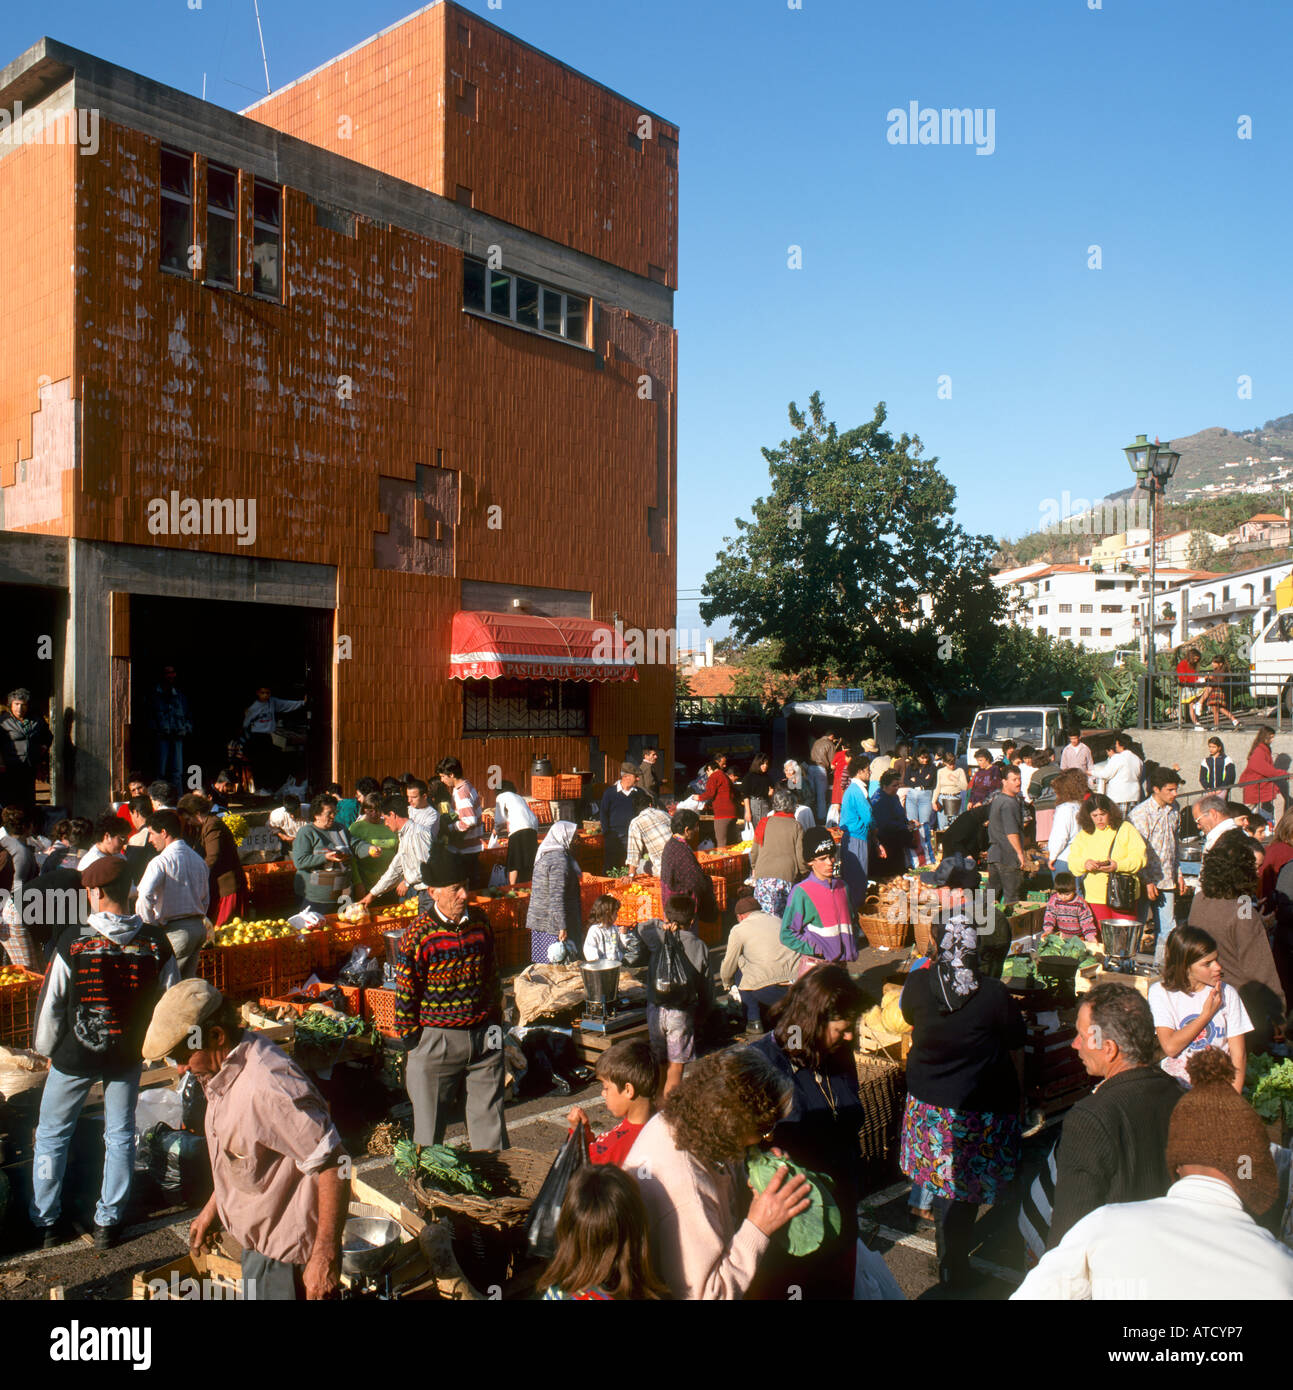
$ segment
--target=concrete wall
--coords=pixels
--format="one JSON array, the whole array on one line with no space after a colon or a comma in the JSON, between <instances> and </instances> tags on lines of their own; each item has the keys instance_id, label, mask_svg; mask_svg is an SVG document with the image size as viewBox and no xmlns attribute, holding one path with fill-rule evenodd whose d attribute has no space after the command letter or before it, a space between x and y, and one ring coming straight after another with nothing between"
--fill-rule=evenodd
<instances>
[{"instance_id":1,"label":"concrete wall","mask_svg":"<svg viewBox=\"0 0 1293 1390\"><path fill-rule=\"evenodd\" d=\"M1188 728L1179 733L1174 729L1147 731L1129 730L1136 742L1143 747L1148 758L1164 766L1178 766L1185 779L1183 792L1200 792L1199 764L1207 754L1207 742L1212 730L1202 733ZM1217 734L1224 746L1226 753L1235 763L1237 778L1242 778L1249 748L1255 735L1255 727L1250 725L1237 731L1226 724ZM1272 746L1272 754L1278 766L1293 766L1293 731L1277 735Z\"/></svg>"}]
</instances>

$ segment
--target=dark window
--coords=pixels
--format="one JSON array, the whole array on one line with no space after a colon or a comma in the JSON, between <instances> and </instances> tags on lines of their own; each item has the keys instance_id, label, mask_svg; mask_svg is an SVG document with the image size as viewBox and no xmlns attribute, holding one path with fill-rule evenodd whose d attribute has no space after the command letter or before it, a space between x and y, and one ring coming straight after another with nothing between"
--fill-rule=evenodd
<instances>
[{"instance_id":1,"label":"dark window","mask_svg":"<svg viewBox=\"0 0 1293 1390\"><path fill-rule=\"evenodd\" d=\"M539 328L539 297L540 287L533 281L518 277L516 284L516 322L522 326L534 329Z\"/></svg>"},{"instance_id":2,"label":"dark window","mask_svg":"<svg viewBox=\"0 0 1293 1390\"><path fill-rule=\"evenodd\" d=\"M282 298L281 268L282 250L282 186L256 180L254 191L254 236L253 259L254 280L253 291L256 295L277 300Z\"/></svg>"},{"instance_id":3,"label":"dark window","mask_svg":"<svg viewBox=\"0 0 1293 1390\"><path fill-rule=\"evenodd\" d=\"M511 317L511 277L504 273L495 270L491 273L490 286L490 312L505 317Z\"/></svg>"},{"instance_id":4,"label":"dark window","mask_svg":"<svg viewBox=\"0 0 1293 1390\"><path fill-rule=\"evenodd\" d=\"M484 263L470 259L464 259L464 307L485 311L485 288L486 279Z\"/></svg>"},{"instance_id":5,"label":"dark window","mask_svg":"<svg viewBox=\"0 0 1293 1390\"><path fill-rule=\"evenodd\" d=\"M463 736L519 736L541 734L583 735L588 729L589 685L585 682L559 682L498 679L463 682Z\"/></svg>"},{"instance_id":6,"label":"dark window","mask_svg":"<svg viewBox=\"0 0 1293 1390\"><path fill-rule=\"evenodd\" d=\"M566 299L566 323L565 336L570 340L586 345L587 300L567 294Z\"/></svg>"},{"instance_id":7,"label":"dark window","mask_svg":"<svg viewBox=\"0 0 1293 1390\"><path fill-rule=\"evenodd\" d=\"M562 318L563 312L562 303L563 297L561 293L544 287L542 291L542 327L545 332L560 336L562 332Z\"/></svg>"},{"instance_id":8,"label":"dark window","mask_svg":"<svg viewBox=\"0 0 1293 1390\"><path fill-rule=\"evenodd\" d=\"M160 260L162 269L189 276L193 273L189 263L190 249L194 242L192 196L192 155L168 149L162 149L160 163L161 201Z\"/></svg>"},{"instance_id":9,"label":"dark window","mask_svg":"<svg viewBox=\"0 0 1293 1390\"><path fill-rule=\"evenodd\" d=\"M231 288L235 285L237 233L237 175L235 171L211 163L207 175L207 266L205 280L207 284Z\"/></svg>"},{"instance_id":10,"label":"dark window","mask_svg":"<svg viewBox=\"0 0 1293 1390\"><path fill-rule=\"evenodd\" d=\"M1112 636L1112 628L1106 627L1102 627L1099 634L1103 637Z\"/></svg>"}]
</instances>

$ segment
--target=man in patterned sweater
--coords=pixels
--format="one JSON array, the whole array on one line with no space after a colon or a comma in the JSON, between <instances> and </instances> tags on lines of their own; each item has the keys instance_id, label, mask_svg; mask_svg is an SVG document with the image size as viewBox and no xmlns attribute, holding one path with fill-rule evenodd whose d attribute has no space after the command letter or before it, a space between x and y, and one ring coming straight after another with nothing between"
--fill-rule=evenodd
<instances>
[{"instance_id":1,"label":"man in patterned sweater","mask_svg":"<svg viewBox=\"0 0 1293 1390\"><path fill-rule=\"evenodd\" d=\"M408 927L401 943L396 974L395 1026L407 1050L406 1082L414 1117L414 1143L419 1147L442 1142L450 1109L465 1084L467 1130L472 1150L500 1150L508 1147L504 1116L504 1062L500 985L492 929L481 915L467 910L469 865L437 840L421 873L428 890L418 896L421 913Z\"/></svg>"}]
</instances>

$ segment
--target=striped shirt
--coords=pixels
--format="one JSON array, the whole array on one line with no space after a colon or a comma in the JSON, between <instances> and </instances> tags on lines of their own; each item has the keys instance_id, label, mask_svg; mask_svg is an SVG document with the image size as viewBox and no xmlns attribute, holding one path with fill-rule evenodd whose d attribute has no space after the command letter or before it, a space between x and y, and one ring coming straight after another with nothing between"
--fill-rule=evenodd
<instances>
[{"instance_id":1,"label":"striped shirt","mask_svg":"<svg viewBox=\"0 0 1293 1390\"><path fill-rule=\"evenodd\" d=\"M1044 913L1043 930L1047 932L1055 931L1064 937L1081 937L1085 940L1092 941L1098 939L1097 925L1089 904L1081 898L1076 896L1067 902L1054 892L1048 900Z\"/></svg>"},{"instance_id":2,"label":"striped shirt","mask_svg":"<svg viewBox=\"0 0 1293 1390\"><path fill-rule=\"evenodd\" d=\"M629 827L628 838L627 864L632 869L641 869L659 874L664 848L671 836L671 817L664 811L649 807L634 818Z\"/></svg>"},{"instance_id":3,"label":"striped shirt","mask_svg":"<svg viewBox=\"0 0 1293 1390\"><path fill-rule=\"evenodd\" d=\"M472 785L465 780L453 788L453 802L461 835L455 846L460 854L477 853L483 848L483 824L480 798Z\"/></svg>"},{"instance_id":4,"label":"striped shirt","mask_svg":"<svg viewBox=\"0 0 1293 1390\"><path fill-rule=\"evenodd\" d=\"M401 1036L408 1036L420 1028L475 1028L500 1019L500 987L492 929L482 916L470 911L459 922L449 923L434 907L412 921L400 944L396 974L395 1028Z\"/></svg>"}]
</instances>

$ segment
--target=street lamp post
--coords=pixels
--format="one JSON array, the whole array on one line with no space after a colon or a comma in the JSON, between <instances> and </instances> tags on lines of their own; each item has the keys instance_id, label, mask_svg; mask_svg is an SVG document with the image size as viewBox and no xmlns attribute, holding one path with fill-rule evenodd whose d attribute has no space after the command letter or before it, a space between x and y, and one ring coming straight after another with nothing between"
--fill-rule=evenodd
<instances>
[{"instance_id":1,"label":"street lamp post","mask_svg":"<svg viewBox=\"0 0 1293 1390\"><path fill-rule=\"evenodd\" d=\"M1179 452L1155 442L1150 444L1145 434L1140 434L1134 443L1124 448L1124 452L1140 486L1148 492L1150 505L1149 595L1147 632L1142 630L1142 656L1150 681L1146 710L1146 726L1152 728L1153 674L1156 627L1155 594L1156 586L1156 500L1174 473L1179 462Z\"/></svg>"}]
</instances>

